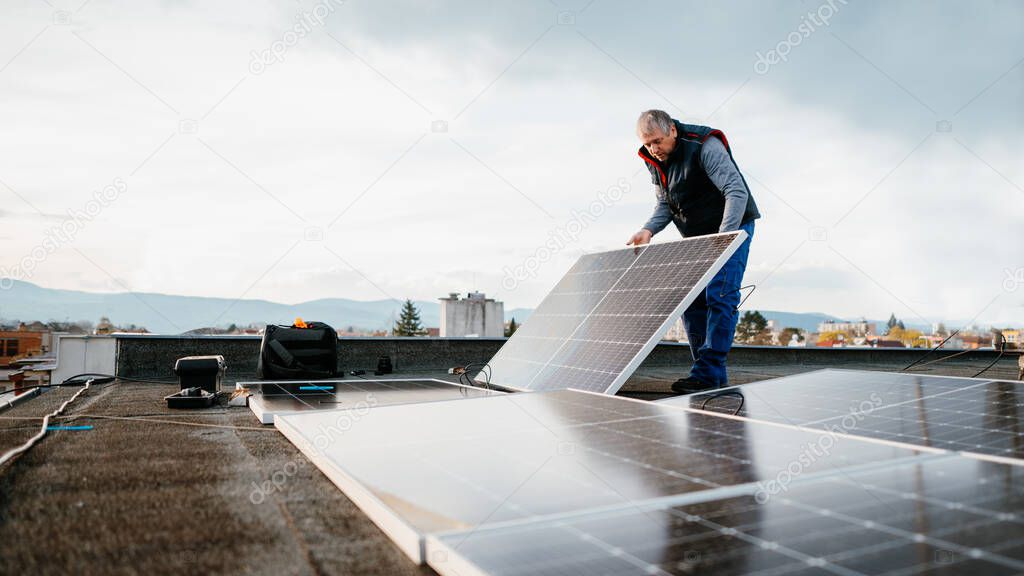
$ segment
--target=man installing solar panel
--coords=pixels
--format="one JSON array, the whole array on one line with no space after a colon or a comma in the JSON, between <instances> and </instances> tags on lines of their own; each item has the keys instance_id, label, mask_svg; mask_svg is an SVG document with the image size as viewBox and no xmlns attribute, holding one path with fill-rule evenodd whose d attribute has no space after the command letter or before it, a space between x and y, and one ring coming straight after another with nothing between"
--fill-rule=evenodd
<instances>
[{"instance_id":1,"label":"man installing solar panel","mask_svg":"<svg viewBox=\"0 0 1024 576\"><path fill-rule=\"evenodd\" d=\"M641 114L637 123L637 134L643 144L638 152L650 171L655 188L657 203L653 214L643 228L631 237L627 245L645 245L672 221L684 238L744 229L748 237L684 313L683 320L694 362L689 375L674 382L671 390L683 394L727 386L726 358L732 344L737 321L741 287L754 228L754 222L760 215L748 187L733 158L726 136L719 130L705 126L680 123L661 110L648 110Z\"/></svg>"}]
</instances>

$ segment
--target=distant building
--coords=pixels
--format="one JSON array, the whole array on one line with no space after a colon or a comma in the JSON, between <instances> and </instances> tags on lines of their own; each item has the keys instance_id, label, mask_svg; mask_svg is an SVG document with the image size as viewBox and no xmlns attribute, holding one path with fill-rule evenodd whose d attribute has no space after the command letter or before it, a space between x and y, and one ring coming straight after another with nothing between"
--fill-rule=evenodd
<instances>
[{"instance_id":1,"label":"distant building","mask_svg":"<svg viewBox=\"0 0 1024 576\"><path fill-rule=\"evenodd\" d=\"M975 349L993 347L993 340L991 335L975 334L970 334L962 336L962 348L967 349Z\"/></svg>"},{"instance_id":2,"label":"distant building","mask_svg":"<svg viewBox=\"0 0 1024 576\"><path fill-rule=\"evenodd\" d=\"M25 379L24 384L43 383L37 378L26 378L24 367L28 363L25 359L41 357L52 349L52 333L43 325L37 322L31 325L21 324L17 330L0 330L0 391L6 390L13 381Z\"/></svg>"},{"instance_id":3,"label":"distant building","mask_svg":"<svg viewBox=\"0 0 1024 576\"><path fill-rule=\"evenodd\" d=\"M680 342L688 342L688 338L681 316L672 324L666 333L663 338L664 340Z\"/></svg>"},{"instance_id":4,"label":"distant building","mask_svg":"<svg viewBox=\"0 0 1024 576\"><path fill-rule=\"evenodd\" d=\"M1017 329L1007 329L1002 331L1004 340L1008 348L1022 348L1022 344L1024 341L1022 338L1024 331Z\"/></svg>"},{"instance_id":5,"label":"distant building","mask_svg":"<svg viewBox=\"0 0 1024 576\"><path fill-rule=\"evenodd\" d=\"M933 348L941 345L941 349L955 349L962 348L963 342L956 336L948 337L935 334L923 335L919 338L923 340L928 348Z\"/></svg>"},{"instance_id":6,"label":"distant building","mask_svg":"<svg viewBox=\"0 0 1024 576\"><path fill-rule=\"evenodd\" d=\"M504 337L504 304L486 297L482 292L470 292L464 299L460 299L458 293L450 293L448 297L439 299L441 303L439 337L464 337L468 336L485 337Z\"/></svg>"},{"instance_id":7,"label":"distant building","mask_svg":"<svg viewBox=\"0 0 1024 576\"><path fill-rule=\"evenodd\" d=\"M881 338L876 338L869 341L870 346L877 348L904 348L906 347L901 341Z\"/></svg>"},{"instance_id":8,"label":"distant building","mask_svg":"<svg viewBox=\"0 0 1024 576\"><path fill-rule=\"evenodd\" d=\"M838 321L828 320L819 324L818 329L818 333L833 332L845 332L855 336L871 336L876 334L876 327L875 323L864 320L858 321Z\"/></svg>"},{"instance_id":9,"label":"distant building","mask_svg":"<svg viewBox=\"0 0 1024 576\"><path fill-rule=\"evenodd\" d=\"M7 367L13 362L21 358L40 355L49 349L50 333L31 330L20 329L13 331L0 331L0 367Z\"/></svg>"},{"instance_id":10,"label":"distant building","mask_svg":"<svg viewBox=\"0 0 1024 576\"><path fill-rule=\"evenodd\" d=\"M779 345L788 346L790 342L782 342L780 339L783 328L778 324L776 320L770 319L772 320L767 320L766 327L767 332L770 334L770 345Z\"/></svg>"}]
</instances>

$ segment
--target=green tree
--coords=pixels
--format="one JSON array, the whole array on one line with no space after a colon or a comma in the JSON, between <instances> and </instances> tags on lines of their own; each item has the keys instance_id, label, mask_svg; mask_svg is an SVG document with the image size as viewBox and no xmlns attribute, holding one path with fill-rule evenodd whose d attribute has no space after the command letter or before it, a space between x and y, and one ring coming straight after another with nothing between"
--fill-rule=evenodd
<instances>
[{"instance_id":1,"label":"green tree","mask_svg":"<svg viewBox=\"0 0 1024 576\"><path fill-rule=\"evenodd\" d=\"M899 322L896 317L894 313L891 313L890 318L886 324L887 328L886 333L887 335L892 329L897 327Z\"/></svg>"},{"instance_id":2,"label":"green tree","mask_svg":"<svg viewBox=\"0 0 1024 576\"><path fill-rule=\"evenodd\" d=\"M804 332L802 329L793 327L786 327L780 332L779 339L779 345L785 346L789 344L793 336L797 336L797 341L802 343L805 339Z\"/></svg>"},{"instance_id":3,"label":"green tree","mask_svg":"<svg viewBox=\"0 0 1024 576\"><path fill-rule=\"evenodd\" d=\"M505 328L505 337L511 337L515 332L519 326L513 317Z\"/></svg>"},{"instance_id":4,"label":"green tree","mask_svg":"<svg viewBox=\"0 0 1024 576\"><path fill-rule=\"evenodd\" d=\"M419 312L411 300L406 299L401 311L399 320L395 322L392 332L394 336L422 336L427 333L421 323Z\"/></svg>"},{"instance_id":5,"label":"green tree","mask_svg":"<svg viewBox=\"0 0 1024 576\"><path fill-rule=\"evenodd\" d=\"M746 311L742 316L736 327L736 340L742 343L761 344L766 343L766 338L771 338L767 333L767 319L758 311Z\"/></svg>"},{"instance_id":6,"label":"green tree","mask_svg":"<svg viewBox=\"0 0 1024 576\"><path fill-rule=\"evenodd\" d=\"M890 340L898 340L908 347L922 347L926 345L926 341L922 338L922 334L919 330L908 329L898 326L888 334Z\"/></svg>"}]
</instances>

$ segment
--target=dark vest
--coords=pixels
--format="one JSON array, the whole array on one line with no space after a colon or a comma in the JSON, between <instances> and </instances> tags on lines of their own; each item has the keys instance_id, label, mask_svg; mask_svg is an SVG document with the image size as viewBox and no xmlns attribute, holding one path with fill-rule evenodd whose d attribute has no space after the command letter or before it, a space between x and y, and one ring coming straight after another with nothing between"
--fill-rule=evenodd
<instances>
[{"instance_id":1,"label":"dark vest","mask_svg":"<svg viewBox=\"0 0 1024 576\"><path fill-rule=\"evenodd\" d=\"M684 237L688 237L718 233L724 213L725 199L723 194L708 177L700 161L701 150L704 143L709 137L718 137L732 158L731 150L724 134L719 130L705 126L685 124L675 121L677 132L676 148L664 162L658 162L641 146L638 153L645 161L654 181L658 184L658 200L665 199L672 211L674 223ZM742 221L743 225L761 217L749 187L742 179L749 193Z\"/></svg>"}]
</instances>

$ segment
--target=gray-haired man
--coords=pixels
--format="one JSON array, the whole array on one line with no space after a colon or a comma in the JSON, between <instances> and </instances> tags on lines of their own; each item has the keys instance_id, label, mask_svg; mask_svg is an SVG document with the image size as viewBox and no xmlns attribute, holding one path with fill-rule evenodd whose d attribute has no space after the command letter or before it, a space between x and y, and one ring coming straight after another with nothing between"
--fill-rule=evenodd
<instances>
[{"instance_id":1,"label":"gray-haired man","mask_svg":"<svg viewBox=\"0 0 1024 576\"><path fill-rule=\"evenodd\" d=\"M637 124L637 134L643 144L638 153L647 165L656 188L657 203L654 213L642 229L632 236L627 244L641 246L673 221L683 238L744 229L748 237L683 315L684 322L694 363L689 376L674 382L672 390L679 393L689 393L727 385L726 358L732 344L737 320L741 286L754 229L754 222L760 215L748 187L733 158L727 139L721 131L705 126L685 124L672 119L664 110L650 110L641 114Z\"/></svg>"}]
</instances>

